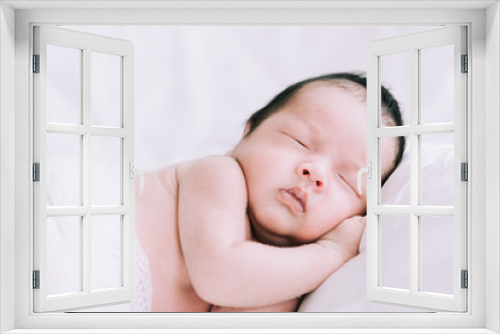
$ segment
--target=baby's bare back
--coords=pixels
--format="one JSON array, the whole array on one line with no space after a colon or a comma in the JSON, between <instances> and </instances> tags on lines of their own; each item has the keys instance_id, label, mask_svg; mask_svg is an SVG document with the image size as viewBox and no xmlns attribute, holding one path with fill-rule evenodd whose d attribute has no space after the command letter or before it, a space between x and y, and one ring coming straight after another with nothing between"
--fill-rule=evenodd
<instances>
[{"instance_id":1,"label":"baby's bare back","mask_svg":"<svg viewBox=\"0 0 500 334\"><path fill-rule=\"evenodd\" d=\"M175 165L156 172L146 173L144 191L142 195L136 194L135 204L136 230L136 235L148 258L153 288L153 294L151 312L196 312L209 311L211 305L200 299L193 289L186 267L179 240L178 219L178 183L176 175L176 169L183 165Z\"/></svg>"}]
</instances>

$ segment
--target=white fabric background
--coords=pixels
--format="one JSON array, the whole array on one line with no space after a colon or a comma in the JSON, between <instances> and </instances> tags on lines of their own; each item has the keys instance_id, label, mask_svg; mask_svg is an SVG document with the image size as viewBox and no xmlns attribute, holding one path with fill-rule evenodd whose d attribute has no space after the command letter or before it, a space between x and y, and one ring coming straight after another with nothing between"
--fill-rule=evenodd
<instances>
[{"instance_id":1,"label":"white fabric background","mask_svg":"<svg viewBox=\"0 0 500 334\"><path fill-rule=\"evenodd\" d=\"M431 27L336 27L312 26L306 27L208 26L142 27L87 27L66 27L67 28L130 40L135 46L135 165L145 171L160 169L172 163L204 155L219 154L232 148L241 136L246 119L288 85L313 76L340 71L366 72L367 44L371 40L424 30ZM383 82L401 101L404 110L409 104L404 83L409 82L409 72L400 71L401 65L392 63L390 68L383 71Z\"/></svg>"},{"instance_id":2,"label":"white fabric background","mask_svg":"<svg viewBox=\"0 0 500 334\"><path fill-rule=\"evenodd\" d=\"M208 155L225 153L235 145L241 136L246 119L255 111L263 106L274 96L290 84L313 76L342 71L366 72L367 45L369 41L428 29L433 27L395 27L277 26L185 26L157 27L85 26L65 28L130 40L135 46L135 166L147 171L157 170L176 162ZM361 255L343 268L339 275L335 275L305 301L300 311L374 312L399 310L366 302L363 259ZM426 104L431 111L428 115L429 122L452 120L453 100L447 97L450 92L439 81L449 79L440 67L440 54L434 56L437 66L425 68L430 78L425 89L436 94L426 95ZM404 57L383 62L383 83L398 99L403 110L405 123L409 121L409 95L407 91L409 75ZM438 136L429 141L429 145L450 143L448 139ZM401 189L406 181L404 178L394 182L393 189ZM104 83L96 83L98 91L107 91ZM390 196L400 196L397 192ZM343 296L336 299L330 296Z\"/></svg>"}]
</instances>

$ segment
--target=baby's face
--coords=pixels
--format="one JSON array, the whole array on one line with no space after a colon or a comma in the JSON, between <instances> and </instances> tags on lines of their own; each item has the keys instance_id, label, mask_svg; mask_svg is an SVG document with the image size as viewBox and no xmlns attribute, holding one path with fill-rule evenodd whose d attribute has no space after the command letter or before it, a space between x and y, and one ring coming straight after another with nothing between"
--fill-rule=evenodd
<instances>
[{"instance_id":1,"label":"baby's face","mask_svg":"<svg viewBox=\"0 0 500 334\"><path fill-rule=\"evenodd\" d=\"M366 212L366 190L361 196L357 192L356 178L358 170L366 166L366 104L356 94L329 84L315 82L304 87L292 101L260 124L251 134L240 142L233 154L243 169L247 183L249 202L249 215L255 234L261 241L277 245L290 245L311 242L323 235L345 219ZM382 152L395 151L383 147Z\"/></svg>"}]
</instances>

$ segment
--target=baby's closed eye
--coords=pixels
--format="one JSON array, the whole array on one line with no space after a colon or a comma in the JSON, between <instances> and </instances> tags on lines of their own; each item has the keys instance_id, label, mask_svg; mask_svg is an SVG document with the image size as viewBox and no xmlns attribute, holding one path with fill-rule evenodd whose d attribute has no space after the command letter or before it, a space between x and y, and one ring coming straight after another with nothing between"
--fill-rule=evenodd
<instances>
[{"instance_id":1,"label":"baby's closed eye","mask_svg":"<svg viewBox=\"0 0 500 334\"><path fill-rule=\"evenodd\" d=\"M301 147L305 148L305 149L309 150L310 148L305 139L304 139L300 136L292 134L286 133L287 132L282 132L282 134L283 134L292 140Z\"/></svg>"}]
</instances>

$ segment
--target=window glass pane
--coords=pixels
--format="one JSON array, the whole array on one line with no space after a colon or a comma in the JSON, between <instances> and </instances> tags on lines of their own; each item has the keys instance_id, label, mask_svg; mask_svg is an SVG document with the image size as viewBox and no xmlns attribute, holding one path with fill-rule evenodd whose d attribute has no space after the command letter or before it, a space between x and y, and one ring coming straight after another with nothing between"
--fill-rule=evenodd
<instances>
[{"instance_id":1,"label":"window glass pane","mask_svg":"<svg viewBox=\"0 0 500 334\"><path fill-rule=\"evenodd\" d=\"M410 116L410 55L409 51L400 53L385 55L380 57L380 79L383 86L390 90L391 94L396 97L399 104L400 109L403 114L403 124L409 124ZM391 127L395 125L391 119L385 115L382 107L381 123L380 127ZM397 82L397 85L390 85L391 82Z\"/></svg>"},{"instance_id":2,"label":"window glass pane","mask_svg":"<svg viewBox=\"0 0 500 334\"><path fill-rule=\"evenodd\" d=\"M41 170L42 175L46 176L47 206L77 206L81 205L81 136L77 135L47 133L46 140L47 151L46 152L46 171Z\"/></svg>"},{"instance_id":3,"label":"window glass pane","mask_svg":"<svg viewBox=\"0 0 500 334\"><path fill-rule=\"evenodd\" d=\"M114 137L94 136L91 139L91 205L95 206L100 205L121 205L121 199L121 138Z\"/></svg>"},{"instance_id":4,"label":"window glass pane","mask_svg":"<svg viewBox=\"0 0 500 334\"><path fill-rule=\"evenodd\" d=\"M46 223L47 230L46 231L47 238L46 247L47 252L46 257L46 264L47 294L50 295L82 292L80 276L81 277L80 267L81 253L81 217L48 217Z\"/></svg>"},{"instance_id":5,"label":"window glass pane","mask_svg":"<svg viewBox=\"0 0 500 334\"><path fill-rule=\"evenodd\" d=\"M380 278L379 285L383 287L394 288L410 290L410 220L409 216L397 215L385 215L380 217Z\"/></svg>"},{"instance_id":6,"label":"window glass pane","mask_svg":"<svg viewBox=\"0 0 500 334\"><path fill-rule=\"evenodd\" d=\"M454 133L445 133L441 134L420 135L421 151L421 205L434 206L454 206L454 144L453 146L454 137Z\"/></svg>"},{"instance_id":7,"label":"window glass pane","mask_svg":"<svg viewBox=\"0 0 500 334\"><path fill-rule=\"evenodd\" d=\"M82 94L81 71L82 67L81 62L81 58L82 50L71 48L52 45L47 45L46 74L46 104L47 122L74 124L81 124L81 108Z\"/></svg>"},{"instance_id":8,"label":"window glass pane","mask_svg":"<svg viewBox=\"0 0 500 334\"><path fill-rule=\"evenodd\" d=\"M421 291L448 294L453 294L453 251L454 217L433 217L423 216L420 218L421 252L420 256L421 264Z\"/></svg>"},{"instance_id":9,"label":"window glass pane","mask_svg":"<svg viewBox=\"0 0 500 334\"><path fill-rule=\"evenodd\" d=\"M438 47L422 49L420 51L420 109L421 113L420 118L422 124L449 122L453 122L454 118L454 45L447 45Z\"/></svg>"},{"instance_id":10,"label":"window glass pane","mask_svg":"<svg viewBox=\"0 0 500 334\"><path fill-rule=\"evenodd\" d=\"M121 57L119 56L95 52L91 52L91 124L96 126L121 127Z\"/></svg>"},{"instance_id":11,"label":"window glass pane","mask_svg":"<svg viewBox=\"0 0 500 334\"><path fill-rule=\"evenodd\" d=\"M404 137L389 137L381 138L381 155L382 159L381 164L381 182L382 186L381 197L381 205L410 205L410 161L409 157L410 151L410 145L409 136ZM395 169L394 168L400 147L404 148L402 159ZM385 178L386 180L385 184L383 183Z\"/></svg>"},{"instance_id":12,"label":"window glass pane","mask_svg":"<svg viewBox=\"0 0 500 334\"><path fill-rule=\"evenodd\" d=\"M98 290L118 287L122 286L121 281L121 228L121 216L112 215L94 216L91 217L91 290Z\"/></svg>"}]
</instances>

